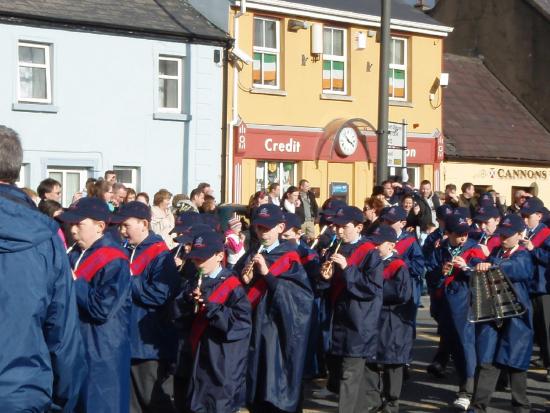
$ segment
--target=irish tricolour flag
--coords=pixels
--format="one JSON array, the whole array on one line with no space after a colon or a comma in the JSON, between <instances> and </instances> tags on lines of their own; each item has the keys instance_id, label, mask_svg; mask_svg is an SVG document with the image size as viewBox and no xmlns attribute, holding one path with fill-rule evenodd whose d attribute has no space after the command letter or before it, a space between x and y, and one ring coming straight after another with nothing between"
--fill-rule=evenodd
<instances>
[{"instance_id":1,"label":"irish tricolour flag","mask_svg":"<svg viewBox=\"0 0 550 413\"><path fill-rule=\"evenodd\" d=\"M396 98L405 98L405 72L402 70L390 69L389 74L389 96Z\"/></svg>"}]
</instances>

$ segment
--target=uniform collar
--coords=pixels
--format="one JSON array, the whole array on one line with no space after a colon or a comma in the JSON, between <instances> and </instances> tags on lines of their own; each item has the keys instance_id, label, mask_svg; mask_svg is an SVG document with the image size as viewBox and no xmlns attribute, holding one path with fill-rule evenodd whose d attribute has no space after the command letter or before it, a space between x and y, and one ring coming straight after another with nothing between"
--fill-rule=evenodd
<instances>
[{"instance_id":1,"label":"uniform collar","mask_svg":"<svg viewBox=\"0 0 550 413\"><path fill-rule=\"evenodd\" d=\"M276 240L273 244L268 247L265 248L265 252L268 253L270 253L276 248L280 245L280 241L278 240Z\"/></svg>"},{"instance_id":2,"label":"uniform collar","mask_svg":"<svg viewBox=\"0 0 550 413\"><path fill-rule=\"evenodd\" d=\"M205 274L204 276L208 278L215 279L216 279L223 269L221 265L220 266L209 274Z\"/></svg>"}]
</instances>

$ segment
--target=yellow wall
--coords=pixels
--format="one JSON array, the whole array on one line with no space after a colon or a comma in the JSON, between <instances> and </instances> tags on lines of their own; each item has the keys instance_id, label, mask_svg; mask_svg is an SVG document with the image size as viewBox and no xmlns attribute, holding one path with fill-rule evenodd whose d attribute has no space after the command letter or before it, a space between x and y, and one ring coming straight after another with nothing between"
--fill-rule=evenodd
<instances>
[{"instance_id":1,"label":"yellow wall","mask_svg":"<svg viewBox=\"0 0 550 413\"><path fill-rule=\"evenodd\" d=\"M505 199L506 204L510 205L512 201L512 187L531 187L533 193L542 199L545 204L550 205L550 168L499 164L488 164L445 162L441 168L441 172L442 188L451 183L456 185L459 191L462 184L466 182L470 182L476 185L492 186L493 189L501 194ZM522 171L526 172L531 170L535 175L532 179L514 176L514 174ZM506 176L509 174L513 176Z\"/></svg>"},{"instance_id":2,"label":"yellow wall","mask_svg":"<svg viewBox=\"0 0 550 413\"><path fill-rule=\"evenodd\" d=\"M281 48L281 68L280 89L286 92L288 96L275 96L248 92L252 87L252 64L243 66L239 76L239 94L238 113L246 123L271 124L316 127L323 127L336 118L365 118L376 126L377 118L379 63L379 44L374 37L367 37L367 49L357 50L357 31L376 30L372 28L341 26L347 28L348 72L348 95L354 98L352 102L319 99L322 92L322 58L315 63L310 53L311 47L311 29L294 32L288 30L288 18L280 16ZM417 35L406 35L409 39L408 47L409 65L408 81L409 107L390 106L390 121L408 120L410 132L423 133L432 133L436 128L441 130L441 109L432 107L429 100L429 91L441 71L442 53L442 39ZM239 18L240 29L239 48L253 56L253 20L254 12L249 10L245 15ZM302 54L308 58L306 65L302 67ZM438 103L439 93L433 103ZM317 22L308 19L309 24ZM412 124L419 124L415 129ZM370 71L366 68L371 65Z\"/></svg>"}]
</instances>

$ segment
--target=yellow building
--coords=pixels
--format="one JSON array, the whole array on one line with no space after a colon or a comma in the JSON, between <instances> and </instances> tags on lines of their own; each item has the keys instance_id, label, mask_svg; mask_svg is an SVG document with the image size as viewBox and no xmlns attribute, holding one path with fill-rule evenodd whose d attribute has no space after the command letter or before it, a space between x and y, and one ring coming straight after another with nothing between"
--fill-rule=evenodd
<instances>
[{"instance_id":1,"label":"yellow building","mask_svg":"<svg viewBox=\"0 0 550 413\"><path fill-rule=\"evenodd\" d=\"M380 54L378 1L301 0L297 1L257 0L230 3L228 30L235 39L234 47L229 53L226 171L227 201L246 203L250 195L274 182L281 183L281 191L303 178L308 179L322 201L331 195L342 195L352 204L362 206L364 198L371 193L375 178L377 110ZM394 3L391 28L392 44L390 71L390 104L389 119L394 125L396 135L407 134L407 170L410 181L417 185L423 179L429 179L438 187L440 162L443 156L441 139L442 121L440 80L442 71L443 40L452 29L442 25L412 6Z\"/></svg>"}]
</instances>

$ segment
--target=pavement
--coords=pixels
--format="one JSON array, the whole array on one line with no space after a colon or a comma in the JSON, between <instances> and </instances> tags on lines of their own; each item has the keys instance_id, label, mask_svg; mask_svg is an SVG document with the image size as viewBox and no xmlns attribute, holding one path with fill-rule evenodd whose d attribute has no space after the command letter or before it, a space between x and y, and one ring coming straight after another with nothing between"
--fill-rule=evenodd
<instances>
[{"instance_id":1,"label":"pavement","mask_svg":"<svg viewBox=\"0 0 550 413\"><path fill-rule=\"evenodd\" d=\"M417 319L417 337L414 347L414 360L410 369L411 376L409 380L404 383L400 405L400 411L411 413L440 412L457 412L452 406L457 388L455 376L452 364L448 367L445 378L438 379L426 373L426 368L436 351L438 340L434 323L429 314L429 297L423 297L424 308L420 308ZM546 407L550 409L550 383L544 382L545 374L544 369L531 369L528 374L528 396L532 404L532 412L545 412ZM337 412L337 399L317 399L313 397L313 391L324 387L324 380L319 379L306 383L304 413L332 413ZM495 392L488 413L508 413L512 411L509 393Z\"/></svg>"}]
</instances>

